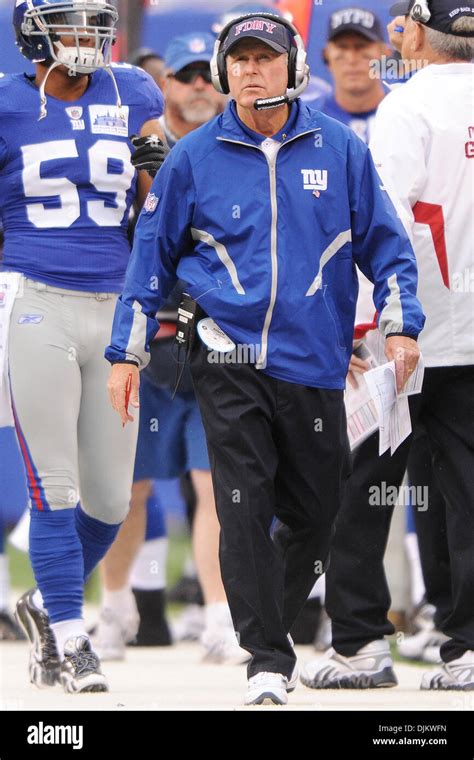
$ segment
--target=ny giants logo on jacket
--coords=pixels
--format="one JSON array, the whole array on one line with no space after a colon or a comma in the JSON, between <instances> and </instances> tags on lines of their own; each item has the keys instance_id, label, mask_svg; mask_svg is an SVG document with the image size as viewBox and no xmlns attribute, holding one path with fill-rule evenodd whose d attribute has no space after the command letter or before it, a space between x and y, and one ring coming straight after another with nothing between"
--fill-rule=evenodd
<instances>
[{"instance_id":1,"label":"ny giants logo on jacket","mask_svg":"<svg viewBox=\"0 0 474 760\"><path fill-rule=\"evenodd\" d=\"M301 174L303 175L304 187L305 190L318 191L323 191L327 190L328 184L328 170L308 169L302 169Z\"/></svg>"}]
</instances>

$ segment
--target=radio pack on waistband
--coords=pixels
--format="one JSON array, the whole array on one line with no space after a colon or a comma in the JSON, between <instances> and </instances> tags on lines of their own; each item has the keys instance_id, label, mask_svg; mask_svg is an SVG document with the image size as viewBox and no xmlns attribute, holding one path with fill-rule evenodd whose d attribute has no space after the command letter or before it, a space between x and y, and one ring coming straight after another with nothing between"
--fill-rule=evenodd
<instances>
[{"instance_id":1,"label":"radio pack on waistband","mask_svg":"<svg viewBox=\"0 0 474 760\"><path fill-rule=\"evenodd\" d=\"M175 340L178 347L178 354L177 373L180 363L182 368L177 376L175 387L173 394L173 398L177 392L186 361L190 356L195 340L197 322L204 317L207 316L195 300L188 294L183 292L177 315L176 330ZM178 361L183 348L185 352L185 357L183 362Z\"/></svg>"},{"instance_id":2,"label":"radio pack on waistband","mask_svg":"<svg viewBox=\"0 0 474 760\"><path fill-rule=\"evenodd\" d=\"M178 310L176 326L176 344L186 350L186 357L190 355L194 342L196 331L196 324L205 314L196 301L186 293L183 292L181 301Z\"/></svg>"}]
</instances>

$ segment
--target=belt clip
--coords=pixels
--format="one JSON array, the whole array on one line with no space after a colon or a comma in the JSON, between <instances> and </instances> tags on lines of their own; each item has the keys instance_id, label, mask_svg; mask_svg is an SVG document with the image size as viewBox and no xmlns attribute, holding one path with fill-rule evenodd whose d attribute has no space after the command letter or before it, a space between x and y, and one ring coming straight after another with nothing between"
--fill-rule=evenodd
<instances>
[{"instance_id":1,"label":"belt clip","mask_svg":"<svg viewBox=\"0 0 474 760\"><path fill-rule=\"evenodd\" d=\"M109 297L108 294L104 293L96 293L95 295L95 299L100 302L103 301L108 300Z\"/></svg>"}]
</instances>

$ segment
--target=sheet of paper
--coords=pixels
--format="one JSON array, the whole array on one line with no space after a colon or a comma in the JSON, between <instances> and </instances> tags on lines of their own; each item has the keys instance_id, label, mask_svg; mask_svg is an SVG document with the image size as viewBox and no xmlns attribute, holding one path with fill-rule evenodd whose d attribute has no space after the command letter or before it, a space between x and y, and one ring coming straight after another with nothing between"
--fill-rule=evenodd
<instances>
[{"instance_id":1,"label":"sheet of paper","mask_svg":"<svg viewBox=\"0 0 474 760\"><path fill-rule=\"evenodd\" d=\"M392 455L404 440L410 435L412 428L408 402L408 397L406 396L398 396L397 399L390 412L389 418L390 442L390 450Z\"/></svg>"},{"instance_id":2,"label":"sheet of paper","mask_svg":"<svg viewBox=\"0 0 474 760\"><path fill-rule=\"evenodd\" d=\"M352 373L353 380L357 383L357 387L353 387L351 383L347 381L344 397L346 409L348 436L351 450L353 450L373 433L378 429L378 416L375 404L371 397L367 383L364 381L363 374L357 373ZM364 349L359 345L357 355L370 362L371 366L377 366L375 359L371 360L366 354ZM363 355L360 354L364 351Z\"/></svg>"},{"instance_id":3,"label":"sheet of paper","mask_svg":"<svg viewBox=\"0 0 474 760\"><path fill-rule=\"evenodd\" d=\"M370 395L374 402L376 407L379 421L379 455L383 454L391 445L390 432L390 413L396 401L395 368L393 360L392 362L382 365L367 372L363 376L368 386Z\"/></svg>"},{"instance_id":4,"label":"sheet of paper","mask_svg":"<svg viewBox=\"0 0 474 760\"><path fill-rule=\"evenodd\" d=\"M392 456L400 445L410 434L412 430L408 400L408 396L420 392L422 386L424 370L423 363L413 374L400 395L396 393L396 381L395 362L391 361L367 372L363 376L367 384L370 395L376 407L379 421L379 456L390 448Z\"/></svg>"}]
</instances>

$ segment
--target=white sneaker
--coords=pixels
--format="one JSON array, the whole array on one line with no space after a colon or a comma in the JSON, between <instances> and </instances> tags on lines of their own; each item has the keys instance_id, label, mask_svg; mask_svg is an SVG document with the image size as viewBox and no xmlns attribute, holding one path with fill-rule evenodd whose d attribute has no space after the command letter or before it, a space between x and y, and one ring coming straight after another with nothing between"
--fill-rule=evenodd
<instances>
[{"instance_id":1,"label":"white sneaker","mask_svg":"<svg viewBox=\"0 0 474 760\"><path fill-rule=\"evenodd\" d=\"M199 641L205 626L204 611L204 607L196 604L187 605L179 616L170 620L170 625L172 633L172 637L175 642L184 641Z\"/></svg>"},{"instance_id":2,"label":"white sneaker","mask_svg":"<svg viewBox=\"0 0 474 760\"><path fill-rule=\"evenodd\" d=\"M288 682L287 678L281 674L263 671L258 673L248 680L248 688L245 700L245 705L262 705L266 704L283 705L288 702L287 690Z\"/></svg>"},{"instance_id":3,"label":"white sneaker","mask_svg":"<svg viewBox=\"0 0 474 760\"><path fill-rule=\"evenodd\" d=\"M298 683L299 677L299 668L297 663L296 662L292 673L292 674L290 678L287 682L287 692L290 693L295 690L296 687Z\"/></svg>"},{"instance_id":4,"label":"white sneaker","mask_svg":"<svg viewBox=\"0 0 474 760\"><path fill-rule=\"evenodd\" d=\"M441 662L440 646L427 646L423 651L421 659L424 663L431 664L440 664Z\"/></svg>"},{"instance_id":5,"label":"white sneaker","mask_svg":"<svg viewBox=\"0 0 474 760\"><path fill-rule=\"evenodd\" d=\"M93 642L94 648L101 660L121 660L125 659L126 649L126 644L135 638L138 630L139 622L138 612L136 615L128 615L124 618L120 618L117 613L112 610L106 608L101 610L100 616Z\"/></svg>"},{"instance_id":6,"label":"white sneaker","mask_svg":"<svg viewBox=\"0 0 474 760\"><path fill-rule=\"evenodd\" d=\"M448 663L443 663L440 669L424 674L422 680L420 687L423 690L459 690L474 691L474 650L467 650L461 657Z\"/></svg>"},{"instance_id":7,"label":"white sneaker","mask_svg":"<svg viewBox=\"0 0 474 760\"><path fill-rule=\"evenodd\" d=\"M389 687L395 686L398 682L393 669L393 664L388 643L384 640L376 640L362 647L354 656L345 657L330 649L325 656L312 661L303 668L300 679L305 686L315 689L359 689Z\"/></svg>"},{"instance_id":8,"label":"white sneaker","mask_svg":"<svg viewBox=\"0 0 474 760\"><path fill-rule=\"evenodd\" d=\"M201 636L201 642L205 651L203 658L203 662L219 664L243 664L249 661L251 656L248 652L240 647L233 628L224 628L206 629Z\"/></svg>"},{"instance_id":9,"label":"white sneaker","mask_svg":"<svg viewBox=\"0 0 474 760\"><path fill-rule=\"evenodd\" d=\"M408 659L425 661L424 654L428 648L437 648L437 656L434 662L439 661L439 651L442 644L449 638L434 628L431 629L423 629L414 635L405 637L397 646L400 655ZM428 662L433 662L433 660L428 660Z\"/></svg>"},{"instance_id":10,"label":"white sneaker","mask_svg":"<svg viewBox=\"0 0 474 760\"><path fill-rule=\"evenodd\" d=\"M103 692L108 692L108 684L101 670L98 656L91 648L91 644L88 636L80 636L68 640L65 645L64 652L64 659L61 664L60 675L60 680L66 693Z\"/></svg>"}]
</instances>

